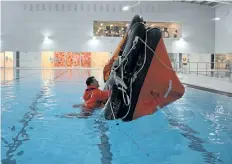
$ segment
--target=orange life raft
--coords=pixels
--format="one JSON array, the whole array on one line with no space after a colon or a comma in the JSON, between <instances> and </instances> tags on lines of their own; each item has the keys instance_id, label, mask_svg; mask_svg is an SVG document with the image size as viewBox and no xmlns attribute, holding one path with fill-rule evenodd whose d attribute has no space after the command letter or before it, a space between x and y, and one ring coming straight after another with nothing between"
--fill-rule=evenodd
<instances>
[{"instance_id":1,"label":"orange life raft","mask_svg":"<svg viewBox=\"0 0 232 164\"><path fill-rule=\"evenodd\" d=\"M142 18L136 15L133 19L128 32L127 37L122 40L118 48L123 48L121 52L116 51L114 55L104 68L104 79L108 80L105 84L113 86L111 95L105 106L105 118L109 120L116 119L121 119L125 121L130 121L146 115L152 114L161 108L179 99L183 96L185 90L172 67L167 51L164 44L161 31L156 28L146 28ZM109 68L111 68L110 73L105 70L109 70Z\"/></svg>"}]
</instances>

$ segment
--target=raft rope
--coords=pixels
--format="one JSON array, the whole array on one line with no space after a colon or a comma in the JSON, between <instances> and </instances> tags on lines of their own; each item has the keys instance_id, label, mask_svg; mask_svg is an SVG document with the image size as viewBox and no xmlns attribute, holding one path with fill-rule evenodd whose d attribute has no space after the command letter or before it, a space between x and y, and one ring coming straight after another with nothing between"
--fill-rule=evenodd
<instances>
[{"instance_id":1,"label":"raft rope","mask_svg":"<svg viewBox=\"0 0 232 164\"><path fill-rule=\"evenodd\" d=\"M145 53L143 54L145 54L143 63L141 68L136 72L135 72L133 76L130 80L130 96L128 96L123 88L124 87L120 88L118 88L122 91L123 99L123 100L126 106L129 106L129 109L128 109L126 114L121 118L119 119L125 119L128 115L131 109L131 105L129 104L131 104L132 92L132 85L136 78L137 78L137 74L142 70L145 64L146 60L146 48L148 45L146 44L147 40L147 32L151 29L147 30L146 29L144 49ZM140 37L136 36L134 42L133 40L133 45L132 47L129 51L125 56L125 57L121 62L119 58L120 63L119 61L119 65L118 67L114 69L114 71L119 68L124 61L128 61L128 56L132 50L133 49L134 49L138 42L138 39L143 40ZM129 97L128 103L125 103L125 97L124 95L125 93L127 97ZM123 72L124 70L122 69L121 72L121 76L122 78L120 79L123 79L124 72ZM113 110L111 106L111 110L114 115ZM123 68L122 66L121 69L122 68ZM125 49L124 50L125 52ZM115 116L114 117L115 119Z\"/></svg>"},{"instance_id":2,"label":"raft rope","mask_svg":"<svg viewBox=\"0 0 232 164\"><path fill-rule=\"evenodd\" d=\"M130 93L129 97L128 94L126 92L125 87L123 87L123 85L117 89L120 89L122 91L123 99L125 105L128 106L129 106L129 108L126 114L121 118L119 119L125 119L128 115L131 109L130 103L131 105L132 91L132 85L135 80L136 79L138 74L140 73L144 66L146 62L147 54L147 49L148 47L150 51L151 50L160 62L160 63L168 69L174 72L175 72L175 70L166 65L159 57L156 53L151 47L147 45L147 35L148 31L152 29L153 28L146 30L145 39L145 41L143 41L143 39L138 36L136 36L133 42L133 45L127 54L122 56L124 57L121 61L121 57L119 60L119 64L116 68L112 68L114 72L122 65L123 65L125 61L126 61L125 65L120 68L122 68L121 73L121 80L124 84L125 86L124 80L123 82L124 69L128 61L128 56L131 52L136 46L139 39L144 45L144 60L142 65L139 70L134 73L133 76L130 81ZM112 106L111 106L111 110L114 117L115 119L115 116L113 112ZM126 103L125 97L125 93L127 98L128 103ZM123 53L124 54L125 50L125 48ZM110 104L111 105L111 101Z\"/></svg>"}]
</instances>

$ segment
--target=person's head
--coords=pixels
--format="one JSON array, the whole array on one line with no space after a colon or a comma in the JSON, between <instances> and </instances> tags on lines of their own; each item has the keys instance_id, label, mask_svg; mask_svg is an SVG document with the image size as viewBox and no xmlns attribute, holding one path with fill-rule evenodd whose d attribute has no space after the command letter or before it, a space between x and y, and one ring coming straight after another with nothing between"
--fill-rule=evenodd
<instances>
[{"instance_id":1,"label":"person's head","mask_svg":"<svg viewBox=\"0 0 232 164\"><path fill-rule=\"evenodd\" d=\"M86 85L89 86L94 86L99 87L99 83L98 82L94 76L90 76L92 77L88 77L86 81Z\"/></svg>"}]
</instances>

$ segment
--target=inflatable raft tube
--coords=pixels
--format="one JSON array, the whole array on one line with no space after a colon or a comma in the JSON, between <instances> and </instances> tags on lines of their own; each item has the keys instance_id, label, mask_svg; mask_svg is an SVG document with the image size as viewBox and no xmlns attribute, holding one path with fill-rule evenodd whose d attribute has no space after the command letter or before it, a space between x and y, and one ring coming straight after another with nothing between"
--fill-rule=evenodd
<instances>
[{"instance_id":1,"label":"inflatable raft tube","mask_svg":"<svg viewBox=\"0 0 232 164\"><path fill-rule=\"evenodd\" d=\"M132 20L129 26L128 27L127 31L125 35L120 42L113 55L110 59L106 64L104 68L103 69L103 74L104 82L106 82L109 78L113 64L118 58L118 56L121 56L125 47L126 43L128 39L128 33L130 33L131 29L132 28L134 24L138 23L142 23L144 22L142 17L138 15L135 15Z\"/></svg>"}]
</instances>

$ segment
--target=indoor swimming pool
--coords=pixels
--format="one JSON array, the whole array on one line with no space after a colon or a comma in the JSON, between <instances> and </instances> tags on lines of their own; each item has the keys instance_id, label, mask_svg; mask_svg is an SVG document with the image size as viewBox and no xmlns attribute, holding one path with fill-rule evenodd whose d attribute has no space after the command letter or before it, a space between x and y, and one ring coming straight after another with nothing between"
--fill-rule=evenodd
<instances>
[{"instance_id":1,"label":"indoor swimming pool","mask_svg":"<svg viewBox=\"0 0 232 164\"><path fill-rule=\"evenodd\" d=\"M85 81L88 76L94 76L99 79L103 79L101 70L66 70L62 69L52 70L26 70L8 70L6 69L1 71L2 75L1 86L1 158L2 164L143 164L205 164L232 164L232 158L231 154L232 146L232 98L221 95L186 87L186 92L183 98L153 114L130 122L112 121L108 121L104 119L100 110L96 110L93 115L87 118L68 118L63 116L72 113L79 113L80 109L72 108L72 104L77 104L83 102L82 97L85 87Z\"/></svg>"}]
</instances>

